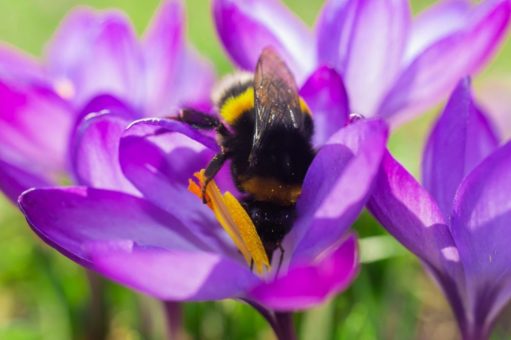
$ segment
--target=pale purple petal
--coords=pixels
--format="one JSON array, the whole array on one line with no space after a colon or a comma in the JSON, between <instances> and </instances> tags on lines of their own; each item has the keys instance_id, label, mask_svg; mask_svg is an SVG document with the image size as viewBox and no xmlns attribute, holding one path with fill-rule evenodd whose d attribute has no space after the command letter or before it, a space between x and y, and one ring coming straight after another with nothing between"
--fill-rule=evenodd
<instances>
[{"instance_id":1,"label":"pale purple petal","mask_svg":"<svg viewBox=\"0 0 511 340\"><path fill-rule=\"evenodd\" d=\"M287 8L279 0L213 0L213 6L214 18L218 34L231 58L241 68L253 71L262 49L266 47L271 46L282 56L300 83L312 72L316 64L314 37L311 30Z\"/></svg>"},{"instance_id":2,"label":"pale purple petal","mask_svg":"<svg viewBox=\"0 0 511 340\"><path fill-rule=\"evenodd\" d=\"M178 109L185 107L192 108L205 112L209 112L212 108L211 95L213 86L216 78L213 65L207 60L199 55L199 54L193 47L188 46L182 54L177 66L177 71L174 82L172 83L173 87L169 90L172 95L168 96L169 101L163 109L153 114L157 116L168 116L176 113Z\"/></svg>"},{"instance_id":3,"label":"pale purple petal","mask_svg":"<svg viewBox=\"0 0 511 340\"><path fill-rule=\"evenodd\" d=\"M234 298L242 296L245 291L259 282L258 278L250 272L249 268L245 264L214 253L202 252L189 252L178 250L149 249L135 246L130 248L126 247L95 245L94 250L88 250L94 263L94 268L107 277L127 286L162 300L195 301Z\"/></svg>"},{"instance_id":4,"label":"pale purple petal","mask_svg":"<svg viewBox=\"0 0 511 340\"><path fill-rule=\"evenodd\" d=\"M151 24L146 31L143 43L144 69L145 71L145 92L146 109L147 113L156 114L163 108L168 100L176 95L172 90L175 86L175 77L178 71L178 64L184 49L184 31L185 27L184 14L181 1L163 1L152 20ZM190 79L188 81L192 82L194 80Z\"/></svg>"},{"instance_id":5,"label":"pale purple petal","mask_svg":"<svg viewBox=\"0 0 511 340\"><path fill-rule=\"evenodd\" d=\"M402 58L406 45L411 17L407 0L390 0L368 1L357 0L348 2L345 6L343 1L333 1L325 6L324 11L330 12L332 8L336 9L337 17L332 17L335 12L323 14L318 29L320 38L318 47L321 55L323 49L337 49L337 59L333 65L342 75L348 89L348 93L352 110L366 116L373 116L387 88L391 85L398 75L402 65ZM326 53L331 55L336 51Z\"/></svg>"},{"instance_id":6,"label":"pale purple petal","mask_svg":"<svg viewBox=\"0 0 511 340\"><path fill-rule=\"evenodd\" d=\"M349 113L349 106L347 94L341 77L334 69L324 66L316 70L307 80L300 90L300 94L307 104L312 112L314 123L314 131L313 142L316 147L320 146L326 142L332 135L347 124Z\"/></svg>"},{"instance_id":7,"label":"pale purple petal","mask_svg":"<svg viewBox=\"0 0 511 340\"><path fill-rule=\"evenodd\" d=\"M0 159L0 191L4 193L13 203L16 203L20 194L30 188L37 187L46 187L51 185L51 181L47 178L44 173L34 174L27 170L5 162Z\"/></svg>"},{"instance_id":8,"label":"pale purple petal","mask_svg":"<svg viewBox=\"0 0 511 340\"><path fill-rule=\"evenodd\" d=\"M83 121L79 127L73 142L72 155L72 162L76 183L97 188L112 189L129 193L136 194L137 191L130 182L126 179L121 170L119 162L119 148L120 140L125 128L127 127L130 121L121 115L114 112L101 113L91 114Z\"/></svg>"},{"instance_id":9,"label":"pale purple petal","mask_svg":"<svg viewBox=\"0 0 511 340\"><path fill-rule=\"evenodd\" d=\"M164 211L145 200L120 192L81 187L67 188L36 189L25 192L19 199L19 204L30 225L39 236L52 246L74 260L86 265L91 262L84 245L91 242L129 240L140 246L157 247L168 249L188 251L215 251L214 245L204 242L201 235L192 233L189 227L168 210Z\"/></svg>"},{"instance_id":10,"label":"pale purple petal","mask_svg":"<svg viewBox=\"0 0 511 340\"><path fill-rule=\"evenodd\" d=\"M424 186L435 199L443 213L446 217L450 216L454 196L460 183L469 172L498 146L498 141L485 115L481 112L472 99L469 79L464 79L458 86L452 95L446 107L435 125L426 145L422 166Z\"/></svg>"},{"instance_id":11,"label":"pale purple petal","mask_svg":"<svg viewBox=\"0 0 511 340\"><path fill-rule=\"evenodd\" d=\"M0 81L0 158L18 167L30 169L31 172L37 173L46 178L55 178L66 170L67 151L73 120L72 112L66 103L59 98L55 93L43 88L9 83Z\"/></svg>"},{"instance_id":12,"label":"pale purple petal","mask_svg":"<svg viewBox=\"0 0 511 340\"><path fill-rule=\"evenodd\" d=\"M61 25L47 51L47 60L49 71L55 79L55 87L62 96L73 101L78 108L96 95L108 93L119 97L135 106L140 105L143 82L141 77L142 73L142 58L136 38L127 18L121 13L116 11L102 12L96 12L87 8L79 8L71 13Z\"/></svg>"},{"instance_id":13,"label":"pale purple petal","mask_svg":"<svg viewBox=\"0 0 511 340\"><path fill-rule=\"evenodd\" d=\"M470 2L466 0L443 0L434 4L426 10L420 13L418 17L414 19L411 32L407 46L404 59L406 63L412 60L430 45L456 31L464 28L470 17Z\"/></svg>"},{"instance_id":14,"label":"pale purple petal","mask_svg":"<svg viewBox=\"0 0 511 340\"><path fill-rule=\"evenodd\" d=\"M198 131L178 121L162 119L145 119L132 124L122 139L120 147L120 163L124 174L141 193L144 197L165 210L171 211L184 225L198 233L210 236L212 243L226 236L210 209L196 196L188 191L188 184L194 173L204 168L219 149L214 140L204 136Z\"/></svg>"},{"instance_id":15,"label":"pale purple petal","mask_svg":"<svg viewBox=\"0 0 511 340\"><path fill-rule=\"evenodd\" d=\"M436 104L453 90L459 79L476 71L491 55L496 49L503 37L509 20L510 10L510 3L501 1L474 24L466 30L456 32L440 40L433 44L418 55L402 73L396 82L384 98L378 111L381 116L391 118L394 123L399 123L413 115Z\"/></svg>"},{"instance_id":16,"label":"pale purple petal","mask_svg":"<svg viewBox=\"0 0 511 340\"><path fill-rule=\"evenodd\" d=\"M488 326L494 319L497 313L511 298L511 231L511 143L507 143L482 162L462 183L456 195L452 221L452 231L464 265L467 278L467 289L470 300L469 313L475 320L476 324Z\"/></svg>"},{"instance_id":17,"label":"pale purple petal","mask_svg":"<svg viewBox=\"0 0 511 340\"><path fill-rule=\"evenodd\" d=\"M14 81L21 81L31 83L44 83L48 81L46 78L41 66L38 63L36 59L20 51L14 47L0 42L0 78L5 80Z\"/></svg>"},{"instance_id":18,"label":"pale purple petal","mask_svg":"<svg viewBox=\"0 0 511 340\"><path fill-rule=\"evenodd\" d=\"M368 198L384 152L387 138L387 127L384 122L377 120L360 120L337 132L319 151L308 170L304 181L301 195L297 203L297 210L298 218L293 228L284 241L284 248L288 251L294 250L293 261L306 258L310 259L315 257L320 251L330 246L342 238L360 213Z\"/></svg>"},{"instance_id":19,"label":"pale purple petal","mask_svg":"<svg viewBox=\"0 0 511 340\"><path fill-rule=\"evenodd\" d=\"M330 253L322 257L315 262L311 262L302 264L297 264L289 269L289 271L272 281L259 285L249 293L249 299L254 300L268 308L279 311L289 311L310 308L323 302L328 298L342 291L352 282L356 275L358 270L358 255L355 237L351 236L334 250L330 250Z\"/></svg>"}]
</instances>

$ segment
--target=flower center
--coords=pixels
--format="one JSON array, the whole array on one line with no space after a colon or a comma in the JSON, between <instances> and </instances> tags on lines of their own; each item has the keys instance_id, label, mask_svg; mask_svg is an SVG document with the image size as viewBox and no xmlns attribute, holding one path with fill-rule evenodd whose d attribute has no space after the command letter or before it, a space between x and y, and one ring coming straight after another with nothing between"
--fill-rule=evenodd
<instances>
[{"instance_id":1,"label":"flower center","mask_svg":"<svg viewBox=\"0 0 511 340\"><path fill-rule=\"evenodd\" d=\"M249 265L254 266L257 273L262 274L270 269L270 264L262 242L258 234L255 226L246 211L237 199L229 192L221 193L214 180L211 180L207 185L204 197L207 205L214 213L217 220L230 237ZM193 175L197 179L198 183L191 179L189 181L188 190L198 197L202 199L202 189L205 182L204 169L198 172Z\"/></svg>"}]
</instances>

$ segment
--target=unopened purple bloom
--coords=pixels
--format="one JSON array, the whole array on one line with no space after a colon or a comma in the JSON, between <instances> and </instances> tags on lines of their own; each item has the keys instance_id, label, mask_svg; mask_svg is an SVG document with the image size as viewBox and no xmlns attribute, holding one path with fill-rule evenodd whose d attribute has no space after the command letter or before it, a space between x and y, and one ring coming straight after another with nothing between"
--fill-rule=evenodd
<instances>
[{"instance_id":1,"label":"unopened purple bloom","mask_svg":"<svg viewBox=\"0 0 511 340\"><path fill-rule=\"evenodd\" d=\"M45 55L41 63L7 45L0 46L0 189L14 202L20 193L31 187L45 186L56 183L58 179L69 175L68 155L75 128L81 119L89 113L108 110L121 111L133 118L174 114L179 107L186 106L202 108L210 106L209 96L214 76L210 65L198 57L196 52L186 43L184 32L184 13L180 0L169 0L163 2L140 42L138 41L129 20L119 11L96 11L86 8L77 8L66 18L47 47Z\"/></svg>"},{"instance_id":2,"label":"unopened purple bloom","mask_svg":"<svg viewBox=\"0 0 511 340\"><path fill-rule=\"evenodd\" d=\"M253 71L259 52L266 46L272 46L280 52L297 76L299 82L304 83L313 71L322 65L333 67L341 74L345 82L352 110L367 117L376 115L390 119L395 123L435 105L451 91L461 77L475 72L487 62L503 38L509 19L511 6L509 0L487 1L474 8L465 0L441 1L412 19L408 0L327 0L316 22L314 31L310 29L277 0L214 0L213 9L218 33L229 55L238 66Z\"/></svg>"},{"instance_id":3,"label":"unopened purple bloom","mask_svg":"<svg viewBox=\"0 0 511 340\"><path fill-rule=\"evenodd\" d=\"M469 80L461 82L451 97L444 111L438 120L428 141L423 160L423 176L424 186L420 185L401 165L388 154L384 157L382 168L373 195L368 204L370 210L390 233L411 251L420 258L441 286L455 314L464 339L486 339L499 312L511 297L511 254L509 246L511 207L509 194L511 190L511 142L498 147L498 140L484 114L471 98Z\"/></svg>"},{"instance_id":4,"label":"unopened purple bloom","mask_svg":"<svg viewBox=\"0 0 511 340\"><path fill-rule=\"evenodd\" d=\"M378 120L361 120L345 126L347 118L335 132L326 124L317 123L319 150L307 173L297 205L297 219L292 229L282 242L285 250L282 267L276 264L279 256L274 257L270 272L256 274L245 261L216 219L212 211L188 190L188 183L193 174L206 166L219 149L215 140L184 124L174 120L154 118L138 120L123 132L125 120L121 113L91 116L86 119L79 131L74 167L84 183L110 183L109 190L80 187L37 189L24 193L18 203L35 232L49 244L73 260L122 284L163 300L190 301L241 298L273 310L287 311L311 307L347 287L356 275L358 260L355 237L348 234L349 229L367 201L384 152L387 135L386 124ZM348 112L347 102L330 93L330 86L342 86L334 72L324 69L302 91L305 98L309 92L323 95L306 99L310 107L318 109L317 119L326 119L333 112ZM221 190L236 193L228 166L214 178ZM117 158L120 166L112 163Z\"/></svg>"}]
</instances>

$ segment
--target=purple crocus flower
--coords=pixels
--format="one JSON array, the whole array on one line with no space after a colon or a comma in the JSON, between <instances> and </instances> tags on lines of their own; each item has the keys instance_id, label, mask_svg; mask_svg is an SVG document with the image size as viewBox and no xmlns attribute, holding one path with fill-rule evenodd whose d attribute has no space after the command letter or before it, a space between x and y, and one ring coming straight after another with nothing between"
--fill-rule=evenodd
<instances>
[{"instance_id":1,"label":"purple crocus flower","mask_svg":"<svg viewBox=\"0 0 511 340\"><path fill-rule=\"evenodd\" d=\"M471 98L469 80L464 80L458 86L435 125L426 146L423 162L423 187L389 154L384 157L382 168L373 195L368 204L370 210L386 229L419 258L442 288L456 316L463 338L468 340L488 338L493 324L499 312L511 297L511 255L509 244L511 209L509 194L511 190L511 141L498 148L498 140L484 114Z\"/></svg>"},{"instance_id":2,"label":"purple crocus flower","mask_svg":"<svg viewBox=\"0 0 511 340\"><path fill-rule=\"evenodd\" d=\"M412 19L408 0L327 0L316 22L314 31L310 29L277 0L213 0L213 10L218 33L230 57L241 68L253 70L260 51L270 45L280 52L295 73L299 82L303 82L321 65L333 66L344 78L352 110L367 117L376 116L388 118L394 123L433 106L446 97L461 77L475 72L487 62L503 38L509 20L511 5L509 0L485 1L475 8L466 0L451 0L441 1Z\"/></svg>"},{"instance_id":3,"label":"purple crocus flower","mask_svg":"<svg viewBox=\"0 0 511 340\"><path fill-rule=\"evenodd\" d=\"M297 205L297 221L282 243L285 250L282 266L275 265L276 257L270 271L259 273L248 264L219 224L212 211L187 189L190 178L207 164L220 149L214 139L178 121L160 118L143 119L133 123L123 132L125 122L121 114L100 114L88 117L79 132L75 166L84 182L95 184L109 178L110 190L84 187L32 189L26 192L19 198L19 204L33 230L51 246L78 263L124 285L166 301L197 301L230 298L244 299L255 305L277 311L287 311L311 307L345 288L355 276L358 266L355 237L346 233L367 201L384 152L387 135L387 125L379 120L359 120L347 125L347 102L326 91L335 74L326 69L324 75L315 78L301 92L323 94L306 100L310 108L324 108L313 113L317 123L317 142L322 144L307 173ZM208 188L216 182L222 191L229 190L235 194L229 169L225 166ZM330 126L319 123L333 112L343 118L343 123L334 134ZM116 159L118 152L119 166L112 165L112 159ZM118 150L115 146L121 136Z\"/></svg>"},{"instance_id":4,"label":"purple crocus flower","mask_svg":"<svg viewBox=\"0 0 511 340\"><path fill-rule=\"evenodd\" d=\"M198 57L195 51L185 42L183 9L180 0L163 1L141 41L137 40L131 24L121 12L115 11L98 12L87 8L77 8L66 18L47 47L42 64L9 46L0 45L0 188L13 202L27 188L52 185L69 175L69 146L79 121L87 114L104 109L120 109L132 118L173 114L182 105L201 108L209 107L209 96L214 77L210 65Z\"/></svg>"}]
</instances>

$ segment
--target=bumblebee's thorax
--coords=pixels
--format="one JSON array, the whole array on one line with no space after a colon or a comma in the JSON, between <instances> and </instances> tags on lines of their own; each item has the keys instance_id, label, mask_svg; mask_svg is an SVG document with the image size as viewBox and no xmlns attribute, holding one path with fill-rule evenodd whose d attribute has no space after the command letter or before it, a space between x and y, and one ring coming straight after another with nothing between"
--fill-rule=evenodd
<instances>
[{"instance_id":1,"label":"bumblebee's thorax","mask_svg":"<svg viewBox=\"0 0 511 340\"><path fill-rule=\"evenodd\" d=\"M220 114L234 132L232 136L221 140L222 147L229 152L233 177L239 190L248 194L256 201L269 202L285 206L290 206L296 203L301 191L301 186L307 170L314 156L314 152L310 142L312 131L312 122L308 109L303 101L301 105L304 110L304 117L307 121L307 128L306 132L282 126L277 123L269 124L264 132L264 138L254 151L255 114L254 103L254 91L252 82L248 81L230 88L222 98L219 107Z\"/></svg>"}]
</instances>

